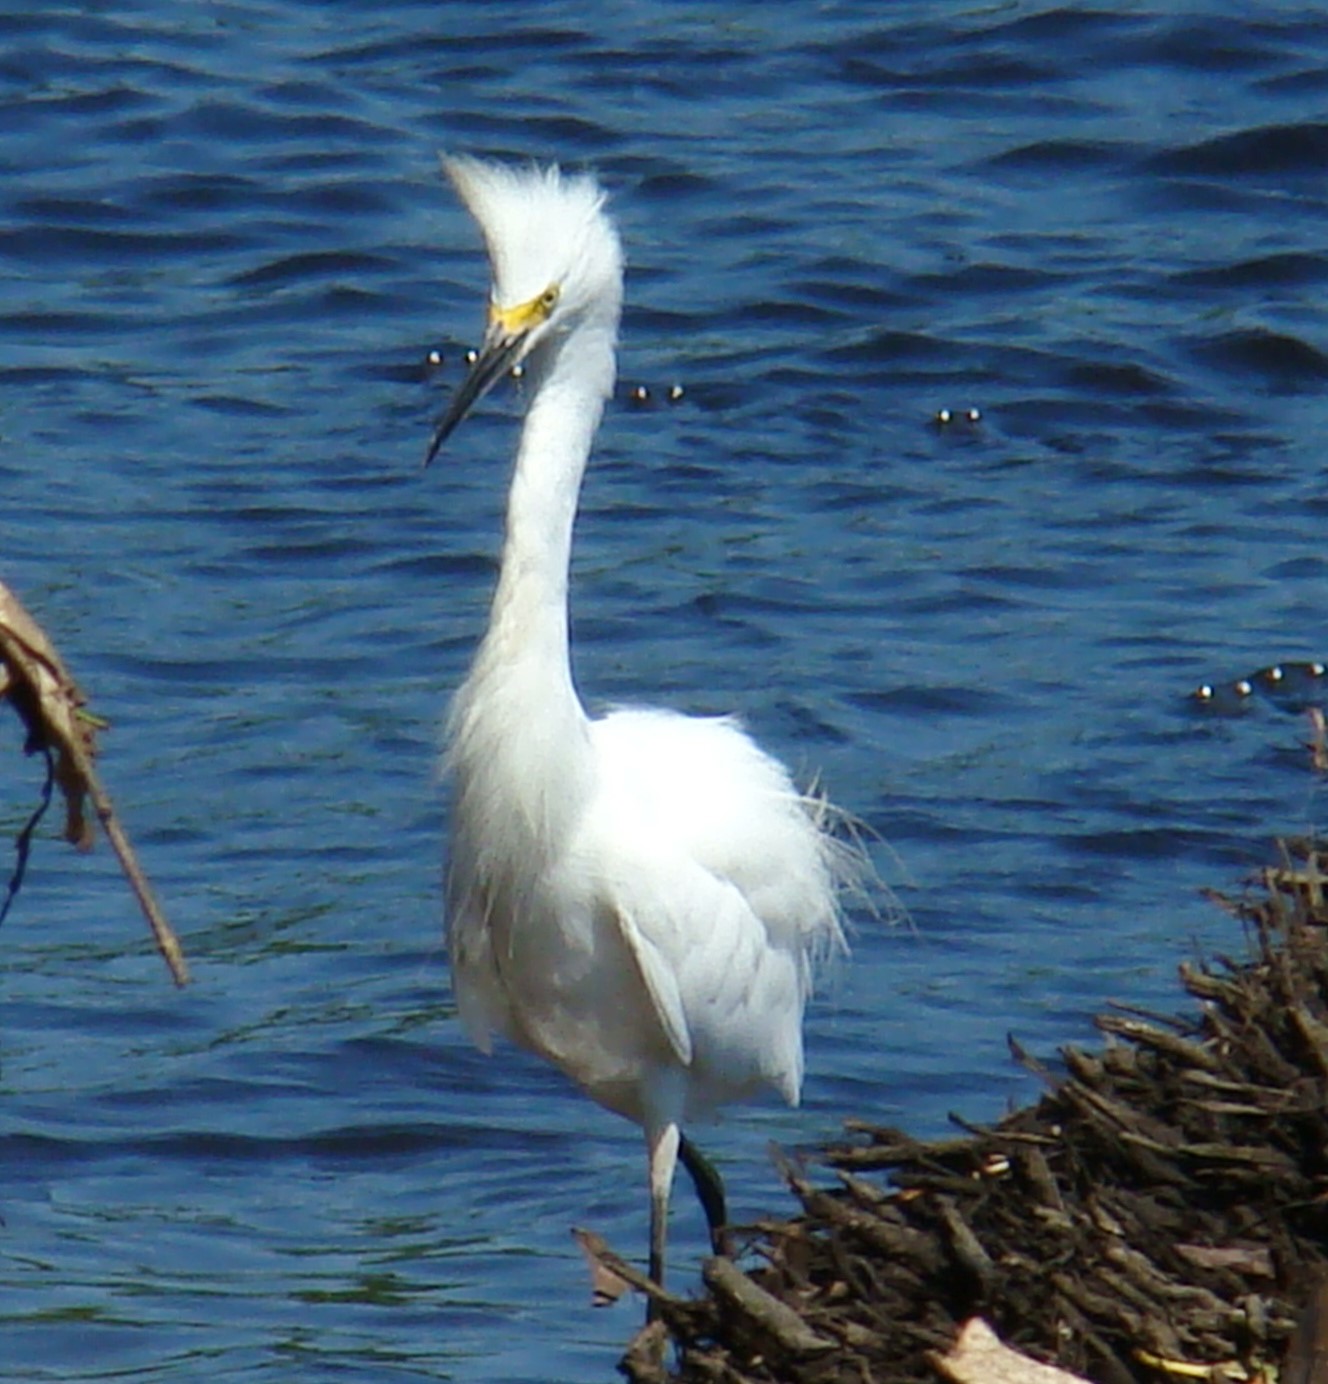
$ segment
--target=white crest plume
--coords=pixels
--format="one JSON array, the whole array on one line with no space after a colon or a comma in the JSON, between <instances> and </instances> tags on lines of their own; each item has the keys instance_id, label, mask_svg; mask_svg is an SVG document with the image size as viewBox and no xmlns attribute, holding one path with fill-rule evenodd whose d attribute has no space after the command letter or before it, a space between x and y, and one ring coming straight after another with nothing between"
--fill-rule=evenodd
<instances>
[{"instance_id":1,"label":"white crest plume","mask_svg":"<svg viewBox=\"0 0 1328 1384\"><path fill-rule=\"evenodd\" d=\"M503 307L530 301L556 282L572 301L582 301L621 282L623 264L619 237L605 210L606 195L592 176L565 173L557 165L516 167L459 156L446 156L441 160L446 174L481 230L493 271L493 302ZM620 304L621 288L612 296Z\"/></svg>"}]
</instances>

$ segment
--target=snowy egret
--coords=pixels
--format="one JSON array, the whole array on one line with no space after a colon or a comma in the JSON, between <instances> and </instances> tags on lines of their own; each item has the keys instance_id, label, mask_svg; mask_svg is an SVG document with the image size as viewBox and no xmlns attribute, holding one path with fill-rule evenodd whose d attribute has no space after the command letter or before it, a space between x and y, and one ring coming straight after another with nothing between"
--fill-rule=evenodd
<instances>
[{"instance_id":1,"label":"snowy egret","mask_svg":"<svg viewBox=\"0 0 1328 1384\"><path fill-rule=\"evenodd\" d=\"M725 1211L719 1177L682 1132L683 1122L767 1084L796 1105L803 1075L802 1017L817 961L844 946L839 896L864 867L860 851L833 835L837 812L819 795L799 793L785 767L759 749L734 720L631 707L591 718L577 695L569 659L568 574L574 516L591 443L613 385L623 269L619 238L593 177L445 157L444 170L483 233L493 272L484 344L433 433L426 465L475 403L516 364L524 364L528 402L508 498L506 535L488 629L449 713L446 767L452 785L451 836L446 882L448 945L458 1011L473 1040L486 1052L497 1033L547 1059L602 1105L643 1126L649 1161L651 1277L662 1283L668 1201L679 1157L695 1181L717 1248Z\"/></svg>"}]
</instances>

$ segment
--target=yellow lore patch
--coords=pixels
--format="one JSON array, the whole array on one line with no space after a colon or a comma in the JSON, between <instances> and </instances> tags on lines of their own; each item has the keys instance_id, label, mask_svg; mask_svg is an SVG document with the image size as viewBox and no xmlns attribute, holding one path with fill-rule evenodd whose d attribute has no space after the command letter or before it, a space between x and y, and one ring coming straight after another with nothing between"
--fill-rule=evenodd
<instances>
[{"instance_id":1,"label":"yellow lore patch","mask_svg":"<svg viewBox=\"0 0 1328 1384\"><path fill-rule=\"evenodd\" d=\"M522 304L507 308L502 308L491 302L488 315L490 327L497 327L507 336L518 336L547 321L560 296L560 290L558 284L552 284L538 296Z\"/></svg>"}]
</instances>

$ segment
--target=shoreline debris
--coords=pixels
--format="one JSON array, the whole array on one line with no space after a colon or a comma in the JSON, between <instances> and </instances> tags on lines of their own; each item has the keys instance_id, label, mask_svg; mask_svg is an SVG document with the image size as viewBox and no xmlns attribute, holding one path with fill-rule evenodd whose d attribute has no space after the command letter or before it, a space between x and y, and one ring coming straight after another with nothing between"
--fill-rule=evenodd
<instances>
[{"instance_id":1,"label":"shoreline debris","mask_svg":"<svg viewBox=\"0 0 1328 1384\"><path fill-rule=\"evenodd\" d=\"M1328 1380L1328 1348L1318 1345L1328 1271L1328 850L1312 841L1289 841L1245 898L1212 897L1245 924L1250 956L1181 964L1179 979L1198 1011L1168 1017L1116 1004L1095 1019L1106 1043L1099 1052L1066 1047L1053 1070L1010 1041L1013 1054L1047 1086L1038 1103L985 1128L956 1120L961 1136L924 1142L895 1129L849 1121L845 1140L780 1168L802 1210L755 1226L743 1261L707 1260L703 1296L658 1300L660 1320L675 1351L630 1349L619 1368L637 1384L863 1384L932 1384L941 1379L1035 1382L1047 1367L1106 1384L1200 1381ZM813 1180L809 1167L832 1169L834 1185Z\"/></svg>"}]
</instances>

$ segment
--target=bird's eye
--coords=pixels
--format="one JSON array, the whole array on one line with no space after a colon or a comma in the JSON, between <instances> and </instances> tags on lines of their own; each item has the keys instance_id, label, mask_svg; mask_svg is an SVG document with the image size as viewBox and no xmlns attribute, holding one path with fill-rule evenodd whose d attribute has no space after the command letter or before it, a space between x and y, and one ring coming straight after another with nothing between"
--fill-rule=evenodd
<instances>
[{"instance_id":1,"label":"bird's eye","mask_svg":"<svg viewBox=\"0 0 1328 1384\"><path fill-rule=\"evenodd\" d=\"M546 313L551 312L558 302L560 295L560 287L556 284L551 284L539 298L539 305Z\"/></svg>"}]
</instances>

